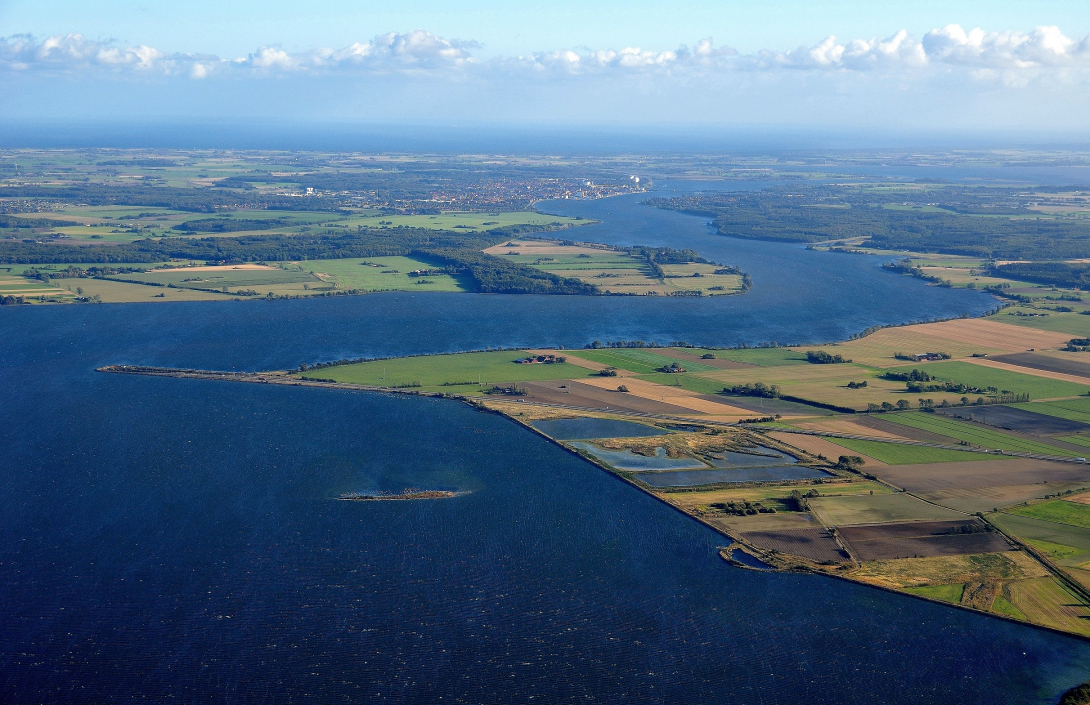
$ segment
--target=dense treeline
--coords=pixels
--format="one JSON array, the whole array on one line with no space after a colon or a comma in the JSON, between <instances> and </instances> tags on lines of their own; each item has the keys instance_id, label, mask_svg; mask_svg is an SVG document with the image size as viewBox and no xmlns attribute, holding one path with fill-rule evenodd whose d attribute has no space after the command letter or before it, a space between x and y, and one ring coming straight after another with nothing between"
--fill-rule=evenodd
<instances>
[{"instance_id":1,"label":"dense treeline","mask_svg":"<svg viewBox=\"0 0 1090 705\"><path fill-rule=\"evenodd\" d=\"M1090 265L1059 262L1029 262L999 265L992 268L992 273L1001 277L1068 287L1090 288Z\"/></svg>"},{"instance_id":2,"label":"dense treeline","mask_svg":"<svg viewBox=\"0 0 1090 705\"><path fill-rule=\"evenodd\" d=\"M74 263L146 263L183 259L229 264L258 261L288 261L416 255L441 262L466 273L480 292L503 293L595 294L598 288L578 280L565 278L483 253L482 249L503 242L519 232L544 230L542 226L512 226L482 233L454 233L411 228L363 230L353 233L328 232L317 234L283 235L277 234L230 237L191 238L168 238L160 240L144 240L113 246L76 246L0 241L0 263L45 264L60 261Z\"/></svg>"},{"instance_id":3,"label":"dense treeline","mask_svg":"<svg viewBox=\"0 0 1090 705\"><path fill-rule=\"evenodd\" d=\"M230 218L220 217L186 221L173 226L173 230L188 232L202 232L215 233L269 230L297 224L290 220L281 218L256 219Z\"/></svg>"},{"instance_id":4,"label":"dense treeline","mask_svg":"<svg viewBox=\"0 0 1090 705\"><path fill-rule=\"evenodd\" d=\"M820 186L775 187L755 193L705 193L670 199L649 199L649 205L712 216L721 234L738 237L799 242L817 242L866 236L869 246L886 249L946 253L1005 259L1058 259L1090 256L1090 221L1045 217L1021 203L1026 194L1013 189L983 188L947 188L912 192L868 190L854 187Z\"/></svg>"},{"instance_id":5,"label":"dense treeline","mask_svg":"<svg viewBox=\"0 0 1090 705\"><path fill-rule=\"evenodd\" d=\"M8 215L0 215L0 229L22 229L45 228L75 226L80 224L73 221L66 221L44 218L34 218L16 217Z\"/></svg>"}]
</instances>

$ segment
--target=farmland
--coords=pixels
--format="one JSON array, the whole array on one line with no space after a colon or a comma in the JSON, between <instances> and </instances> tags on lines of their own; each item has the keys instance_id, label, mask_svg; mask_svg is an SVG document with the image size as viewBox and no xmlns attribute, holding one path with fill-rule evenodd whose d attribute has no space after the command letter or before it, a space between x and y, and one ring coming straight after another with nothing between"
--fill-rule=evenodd
<instances>
[{"instance_id":1,"label":"farmland","mask_svg":"<svg viewBox=\"0 0 1090 705\"><path fill-rule=\"evenodd\" d=\"M1089 631L1080 616L1090 611L1090 591L1080 592L1079 579L1090 585L1090 513L1087 505L1062 499L1090 488L1090 465L1074 459L1082 449L1062 439L1083 437L1062 415L1090 415L1070 382L975 365L950 353L951 361L921 361L908 368L981 375L975 383L1028 379L1069 397L1005 406L1001 388L980 394L980 403L911 404L904 379L888 379L887 371L907 368L893 354L908 349L954 350L966 331L943 324L899 327L888 359L878 347L863 352L873 361L825 361L805 348L711 349L592 343L583 349L486 351L378 360L319 363L289 372L252 373L253 382L316 385L361 385L393 392L452 396L528 425L537 420L599 419L594 428L615 428L620 437L564 440L572 423L535 426L535 433L558 433L557 443L723 533L775 569L829 573L866 583L907 590L964 607L1084 634ZM275 267L276 271L305 281L284 281L282 287L352 276L357 287L399 275L416 261L374 258L332 261L342 269L308 260ZM222 270L170 270L171 292L211 293L183 287ZM987 320L972 336L1000 343L1012 327ZM1009 339L1043 341L1036 330L1013 329ZM618 422L634 419L644 425L635 438ZM853 342L823 348L843 356ZM927 343L904 345L917 330ZM248 269L237 276L260 276L264 270ZM1011 454L1055 456L1053 460Z\"/></svg>"},{"instance_id":2,"label":"farmland","mask_svg":"<svg viewBox=\"0 0 1090 705\"><path fill-rule=\"evenodd\" d=\"M1051 522L1086 528L1090 528L1090 506L1066 501L1057 500L1043 503L1036 503L1025 507L1010 509L1010 513Z\"/></svg>"},{"instance_id":3,"label":"farmland","mask_svg":"<svg viewBox=\"0 0 1090 705\"><path fill-rule=\"evenodd\" d=\"M1015 393L1028 393L1032 399L1042 399L1071 397L1086 394L1090 389L1090 384L1085 385L999 369L994 369L960 361L950 361L893 368L894 372L907 372L913 369L918 369L941 380L965 384L984 389L990 387Z\"/></svg>"},{"instance_id":4,"label":"farmland","mask_svg":"<svg viewBox=\"0 0 1090 705\"><path fill-rule=\"evenodd\" d=\"M983 448L1074 457L1081 453L1040 442L1021 438L976 424L951 418L938 414L913 413L895 414L888 417L890 421L939 434Z\"/></svg>"},{"instance_id":5,"label":"farmland","mask_svg":"<svg viewBox=\"0 0 1090 705\"><path fill-rule=\"evenodd\" d=\"M869 456L889 465L921 464L972 461L980 461L981 455L970 452L922 446L843 438L831 438L830 441L849 450Z\"/></svg>"},{"instance_id":6,"label":"farmland","mask_svg":"<svg viewBox=\"0 0 1090 705\"><path fill-rule=\"evenodd\" d=\"M607 294L624 295L693 295L710 296L740 293L744 290L743 275L735 270L707 262L684 262L665 264L653 264L642 250L607 248L602 246L545 240L516 239L485 249L486 253L521 265L534 267L559 276L575 278L598 288Z\"/></svg>"}]
</instances>

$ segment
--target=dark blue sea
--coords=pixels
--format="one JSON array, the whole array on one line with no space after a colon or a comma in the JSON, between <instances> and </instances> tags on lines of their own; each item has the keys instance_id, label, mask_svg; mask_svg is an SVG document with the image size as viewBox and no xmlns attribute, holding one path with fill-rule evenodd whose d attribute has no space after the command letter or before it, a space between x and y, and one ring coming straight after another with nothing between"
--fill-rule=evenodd
<instances>
[{"instance_id":1,"label":"dark blue sea","mask_svg":"<svg viewBox=\"0 0 1090 705\"><path fill-rule=\"evenodd\" d=\"M102 364L127 363L224 369L282 368L319 360L520 345L581 345L592 339L684 340L711 345L832 340L872 325L980 312L995 304L984 295L934 288L882 272L873 258L807 252L799 247L721 239L694 217L649 210L641 221L633 198L565 206L604 219L594 238L693 247L753 273L754 289L748 296L703 300L395 294L304 301L6 307L0 316L0 703L256 702L499 703L524 702L695 703L1052 703L1066 687L1090 678L1090 643L824 577L770 574L733 568L716 556L725 538L514 423L455 402L353 392L108 375L93 371ZM341 502L341 492L397 491L407 487L455 490L466 494L434 501Z\"/></svg>"}]
</instances>

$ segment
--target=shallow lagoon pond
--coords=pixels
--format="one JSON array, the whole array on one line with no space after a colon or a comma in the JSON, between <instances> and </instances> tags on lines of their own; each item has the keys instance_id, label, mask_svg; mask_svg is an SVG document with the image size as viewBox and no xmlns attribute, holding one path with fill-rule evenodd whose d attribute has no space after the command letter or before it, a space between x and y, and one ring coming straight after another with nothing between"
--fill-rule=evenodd
<instances>
[{"instance_id":1,"label":"shallow lagoon pond","mask_svg":"<svg viewBox=\"0 0 1090 705\"><path fill-rule=\"evenodd\" d=\"M656 455L652 457L636 454L629 450L619 451L606 450L588 443L576 442L569 445L588 452L595 457L618 469L637 471L660 470L674 470L698 468L706 468L704 464L692 458L668 458L663 447L656 448Z\"/></svg>"},{"instance_id":2,"label":"shallow lagoon pond","mask_svg":"<svg viewBox=\"0 0 1090 705\"><path fill-rule=\"evenodd\" d=\"M530 423L534 428L555 439L564 440L577 440L607 438L642 437L665 435L666 431L642 424L620 420L589 418L579 418L577 419L561 419L537 421Z\"/></svg>"}]
</instances>

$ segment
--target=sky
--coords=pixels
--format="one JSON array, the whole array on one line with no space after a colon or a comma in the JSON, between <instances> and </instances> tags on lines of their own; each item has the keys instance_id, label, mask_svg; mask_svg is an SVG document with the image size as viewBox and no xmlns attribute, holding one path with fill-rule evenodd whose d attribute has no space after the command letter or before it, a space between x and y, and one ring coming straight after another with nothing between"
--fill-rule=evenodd
<instances>
[{"instance_id":1,"label":"sky","mask_svg":"<svg viewBox=\"0 0 1090 705\"><path fill-rule=\"evenodd\" d=\"M729 0L497 2L493 0L401 0L397 2L295 1L0 0L0 121L254 121L305 124L491 125L721 131L767 129L929 134L1015 134L1040 141L1090 140L1090 4L1086 0L992 1Z\"/></svg>"}]
</instances>

